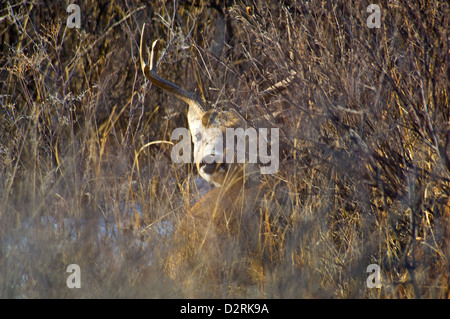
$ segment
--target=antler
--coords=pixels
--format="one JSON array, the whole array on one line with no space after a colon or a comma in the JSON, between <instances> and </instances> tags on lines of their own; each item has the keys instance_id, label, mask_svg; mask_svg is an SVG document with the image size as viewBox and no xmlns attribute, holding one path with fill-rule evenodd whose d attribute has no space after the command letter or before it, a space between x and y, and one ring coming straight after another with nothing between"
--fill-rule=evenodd
<instances>
[{"instance_id":1,"label":"antler","mask_svg":"<svg viewBox=\"0 0 450 319\"><path fill-rule=\"evenodd\" d=\"M150 60L150 66L145 63L143 57L143 42L145 27L145 22L142 29L140 44L140 55L141 67L143 72L147 79L157 86L173 94L179 98L187 103L197 114L200 118L206 112L206 108L203 101L198 97L196 93L187 91L181 88L173 83L162 78L156 73L156 65L155 61L156 57L155 49L159 40L155 40L152 45Z\"/></svg>"},{"instance_id":2,"label":"antler","mask_svg":"<svg viewBox=\"0 0 450 319\"><path fill-rule=\"evenodd\" d=\"M261 92L260 93L263 98L266 98L273 94L279 93L287 88L295 77L297 73L293 70L291 70L289 76L285 79L273 85Z\"/></svg>"}]
</instances>

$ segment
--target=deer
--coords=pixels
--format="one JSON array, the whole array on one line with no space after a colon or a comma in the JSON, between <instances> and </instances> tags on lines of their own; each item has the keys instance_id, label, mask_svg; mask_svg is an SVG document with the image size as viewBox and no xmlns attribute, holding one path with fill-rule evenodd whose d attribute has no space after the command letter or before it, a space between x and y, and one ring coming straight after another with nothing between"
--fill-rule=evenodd
<instances>
[{"instance_id":1,"label":"deer","mask_svg":"<svg viewBox=\"0 0 450 319\"><path fill-rule=\"evenodd\" d=\"M158 75L155 61L158 43L157 39L152 43L149 65L145 62L143 55L145 24L142 29L140 44L140 59L142 72L151 83L187 103L188 107L187 115L188 125L194 148L193 157L199 176L216 186L189 208L177 227L174 235L175 249L168 259L165 269L173 279L185 278L189 272L196 273L197 278L220 280L226 271L241 280L253 282L261 277L263 264L261 255L257 252L261 249L262 219L261 214L270 211L270 189L261 181L257 163L244 163L217 161L211 161L212 156L217 159L225 156L229 148L223 146L223 136L228 128L246 128L249 124L234 108L219 111L213 108L207 108L207 102L195 93L187 91ZM280 83L273 86L279 89ZM229 266L224 268L224 263Z\"/></svg>"}]
</instances>

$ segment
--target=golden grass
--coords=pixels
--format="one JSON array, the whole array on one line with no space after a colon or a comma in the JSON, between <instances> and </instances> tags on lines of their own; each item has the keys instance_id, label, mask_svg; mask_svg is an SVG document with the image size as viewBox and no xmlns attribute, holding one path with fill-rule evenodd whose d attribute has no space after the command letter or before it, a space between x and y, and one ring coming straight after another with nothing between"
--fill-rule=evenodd
<instances>
[{"instance_id":1,"label":"golden grass","mask_svg":"<svg viewBox=\"0 0 450 319\"><path fill-rule=\"evenodd\" d=\"M92 297L288 297L387 298L445 298L449 296L450 218L450 110L448 98L448 46L449 4L437 0L424 4L420 1L388 1L381 4L382 20L379 30L366 27L368 1L325 2L229 1L216 6L215 1L176 2L156 1L122 4L116 2L81 4L82 26L80 30L66 28L65 2L3 4L0 8L1 51L0 60L0 292L1 298ZM253 212L259 226L254 234L265 261L248 263L248 272L253 274L250 281L235 274L246 255L231 249L212 261L226 266L217 281L206 275L207 263L187 268L185 276L174 280L164 271L170 250L174 248L174 230L189 208L208 188L195 179L194 167L171 162L169 136L175 127L186 127L184 104L147 84L139 68L138 50L141 25L146 22L152 38L165 39L166 52L159 68L161 75L190 90L197 88L219 108L234 107L243 115L268 127L280 127L281 147L280 172L267 178L272 188L265 197L266 208ZM382 289L367 289L367 265L378 264L382 272ZM289 88L264 99L258 94L273 84L292 75L294 69L296 73ZM68 289L66 267L74 263L80 265L82 289ZM276 118L266 115L278 112Z\"/></svg>"}]
</instances>

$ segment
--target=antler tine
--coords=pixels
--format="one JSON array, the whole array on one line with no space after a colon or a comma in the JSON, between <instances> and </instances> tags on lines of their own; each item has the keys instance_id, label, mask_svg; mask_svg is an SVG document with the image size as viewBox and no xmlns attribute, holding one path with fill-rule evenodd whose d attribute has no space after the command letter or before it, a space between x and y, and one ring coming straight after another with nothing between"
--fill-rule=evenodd
<instances>
[{"instance_id":1,"label":"antler tine","mask_svg":"<svg viewBox=\"0 0 450 319\"><path fill-rule=\"evenodd\" d=\"M175 95L184 101L192 107L199 116L206 112L206 108L203 102L194 92L190 92L186 91L173 83L162 78L156 73L156 65L155 61L156 57L156 48L159 40L155 40L152 45L152 48L150 58L150 67L146 64L143 58L143 41L145 29L145 22L142 29L140 44L140 55L141 67L144 74L149 81L161 88Z\"/></svg>"},{"instance_id":2,"label":"antler tine","mask_svg":"<svg viewBox=\"0 0 450 319\"><path fill-rule=\"evenodd\" d=\"M140 43L140 60L142 72L145 74L146 63L145 62L143 58L143 41L145 28L145 24L144 22L141 34Z\"/></svg>"},{"instance_id":3,"label":"antler tine","mask_svg":"<svg viewBox=\"0 0 450 319\"><path fill-rule=\"evenodd\" d=\"M292 70L289 75L286 79L280 81L261 92L260 93L260 94L262 98L266 98L272 94L283 91L284 90L288 87L297 74L296 71Z\"/></svg>"}]
</instances>

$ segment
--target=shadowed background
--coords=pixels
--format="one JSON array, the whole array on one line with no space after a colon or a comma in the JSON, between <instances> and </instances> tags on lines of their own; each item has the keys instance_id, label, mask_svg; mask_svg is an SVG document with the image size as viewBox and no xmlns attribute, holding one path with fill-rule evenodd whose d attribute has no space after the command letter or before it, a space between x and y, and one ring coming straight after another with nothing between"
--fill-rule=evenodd
<instances>
[{"instance_id":1,"label":"shadowed background","mask_svg":"<svg viewBox=\"0 0 450 319\"><path fill-rule=\"evenodd\" d=\"M435 298L449 297L450 175L449 40L449 4L445 1L382 1L380 29L367 27L369 1L95 1L78 1L81 11L81 29L67 29L66 1L4 2L0 7L0 294L1 298L137 297L238 297ZM262 231L266 236L261 245L272 259L266 274L255 274L257 284L246 285L224 277L219 286L187 273L185 282L173 281L163 272L166 253L171 247L173 231L186 209L210 188L198 178L194 165L172 163L170 156L170 135L174 128L187 126L185 104L149 84L141 73L139 61L139 40L142 25L146 22L148 46L156 37L164 41L159 73L183 88L196 91L218 108L235 107L244 117L265 127L280 127L281 142L280 171L270 178L274 197L282 194L289 202L274 208ZM368 264L379 264L382 274L382 289L367 289ZM81 289L68 289L66 283L68 264L79 264L81 271ZM259 93L291 75L296 73L288 88L263 99Z\"/></svg>"}]
</instances>

